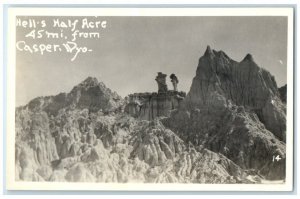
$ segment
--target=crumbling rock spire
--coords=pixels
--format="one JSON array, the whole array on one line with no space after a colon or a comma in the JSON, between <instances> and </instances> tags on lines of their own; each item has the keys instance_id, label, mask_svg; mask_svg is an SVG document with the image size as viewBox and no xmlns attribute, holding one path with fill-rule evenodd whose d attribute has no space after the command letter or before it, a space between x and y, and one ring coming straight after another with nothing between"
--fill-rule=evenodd
<instances>
[{"instance_id":1,"label":"crumbling rock spire","mask_svg":"<svg viewBox=\"0 0 300 199\"><path fill-rule=\"evenodd\" d=\"M174 91L178 91L177 88L178 83L179 83L178 79L175 74L171 74L170 77L173 87Z\"/></svg>"},{"instance_id":2,"label":"crumbling rock spire","mask_svg":"<svg viewBox=\"0 0 300 199\"><path fill-rule=\"evenodd\" d=\"M158 93L166 93L168 90L166 82L166 76L168 75L161 73L163 72L158 72L158 74L156 78L157 79L155 79L158 84Z\"/></svg>"}]
</instances>

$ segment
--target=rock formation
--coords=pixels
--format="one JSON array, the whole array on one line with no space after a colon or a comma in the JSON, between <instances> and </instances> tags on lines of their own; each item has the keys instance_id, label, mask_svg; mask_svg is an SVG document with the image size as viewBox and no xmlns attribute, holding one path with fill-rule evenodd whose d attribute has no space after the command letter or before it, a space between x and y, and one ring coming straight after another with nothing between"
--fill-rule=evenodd
<instances>
[{"instance_id":1,"label":"rock formation","mask_svg":"<svg viewBox=\"0 0 300 199\"><path fill-rule=\"evenodd\" d=\"M152 120L156 118L157 117L165 116L166 117L170 116L172 110L178 109L186 94L184 92L172 91L165 91L167 92L149 93L137 93L129 95L129 103L126 105L125 110L127 113L134 117L145 120Z\"/></svg>"},{"instance_id":2,"label":"rock formation","mask_svg":"<svg viewBox=\"0 0 300 199\"><path fill-rule=\"evenodd\" d=\"M233 61L224 52L212 50L208 46L205 53L199 60L197 71L190 90L181 109L173 112L171 116L163 121L164 125L178 134L186 142L191 142L195 145L202 145L213 151L221 153L245 170L253 169L269 179L283 179L285 176L285 127L286 123L285 112L285 105L281 102L274 77L270 73L256 65L251 55L247 55L242 62ZM279 155L283 160L279 162L272 162L273 155Z\"/></svg>"},{"instance_id":3,"label":"rock formation","mask_svg":"<svg viewBox=\"0 0 300 199\"><path fill-rule=\"evenodd\" d=\"M167 75L160 72L158 72L158 74L155 80L156 80L156 81L158 85L158 92L160 93L164 93L168 91L167 85L166 82L166 77Z\"/></svg>"},{"instance_id":4,"label":"rock formation","mask_svg":"<svg viewBox=\"0 0 300 199\"><path fill-rule=\"evenodd\" d=\"M177 86L179 82L179 81L175 74L171 74L170 77L173 87L173 90L176 91L177 91Z\"/></svg>"},{"instance_id":5,"label":"rock formation","mask_svg":"<svg viewBox=\"0 0 300 199\"><path fill-rule=\"evenodd\" d=\"M32 100L25 106L16 108L16 139L15 164L16 180L25 181L88 182L112 182L125 183L129 182L160 183L261 183L265 180L285 180L285 172L286 147L285 140L285 106L283 94L285 89L278 89L274 77L267 71L257 66L251 55L247 55L243 61L237 62L229 58L224 52L211 50L209 46L205 53L199 60L197 71L188 95L183 92L167 90L166 75L159 73L156 79L159 92L131 94L124 100L95 78L88 78L73 88L70 93L62 93L55 96L41 97ZM280 161L273 161L276 156L281 157Z\"/></svg>"},{"instance_id":6,"label":"rock formation","mask_svg":"<svg viewBox=\"0 0 300 199\"><path fill-rule=\"evenodd\" d=\"M166 80L166 75L160 72L159 72L155 80L157 81L158 85L158 92L148 93L136 93L128 95L128 103L125 108L125 112L134 117L144 120L153 120L158 117L170 117L171 111L179 108L181 103L186 96L185 92L178 92L176 87L173 91L169 91L167 87ZM178 81L177 77L173 74L171 75L177 86Z\"/></svg>"},{"instance_id":7,"label":"rock formation","mask_svg":"<svg viewBox=\"0 0 300 199\"><path fill-rule=\"evenodd\" d=\"M186 101L190 106L200 107L225 107L230 103L243 107L248 110L256 113L260 120L266 127L270 131L281 140L285 140L286 125L285 108L280 99L280 97L274 77L269 72L258 66L254 61L253 57L249 54L240 62L237 62L231 59L222 51L217 51L213 50L208 46L204 55L199 60L196 75L194 78L190 91L187 96Z\"/></svg>"}]
</instances>

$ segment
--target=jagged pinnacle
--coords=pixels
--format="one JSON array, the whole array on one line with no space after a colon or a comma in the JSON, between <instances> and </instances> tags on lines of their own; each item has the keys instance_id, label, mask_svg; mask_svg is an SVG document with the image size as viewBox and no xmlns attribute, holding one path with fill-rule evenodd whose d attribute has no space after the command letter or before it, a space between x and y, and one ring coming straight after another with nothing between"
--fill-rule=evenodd
<instances>
[{"instance_id":1,"label":"jagged pinnacle","mask_svg":"<svg viewBox=\"0 0 300 199\"><path fill-rule=\"evenodd\" d=\"M92 77L87 77L84 81L79 84L81 86L89 86L87 87L91 86L95 86L99 84L98 80L96 79L98 78Z\"/></svg>"},{"instance_id":2,"label":"jagged pinnacle","mask_svg":"<svg viewBox=\"0 0 300 199\"><path fill-rule=\"evenodd\" d=\"M214 54L213 51L212 51L210 46L208 45L204 54L205 56L209 56Z\"/></svg>"},{"instance_id":3,"label":"jagged pinnacle","mask_svg":"<svg viewBox=\"0 0 300 199\"><path fill-rule=\"evenodd\" d=\"M248 53L243 60L244 61L253 61L253 56L252 55Z\"/></svg>"}]
</instances>

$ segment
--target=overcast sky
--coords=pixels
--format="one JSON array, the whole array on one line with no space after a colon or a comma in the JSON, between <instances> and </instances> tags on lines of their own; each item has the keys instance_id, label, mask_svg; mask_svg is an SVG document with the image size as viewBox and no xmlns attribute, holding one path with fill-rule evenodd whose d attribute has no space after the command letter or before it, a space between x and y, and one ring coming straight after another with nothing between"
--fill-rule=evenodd
<instances>
[{"instance_id":1,"label":"overcast sky","mask_svg":"<svg viewBox=\"0 0 300 199\"><path fill-rule=\"evenodd\" d=\"M107 28L101 32L101 39L78 40L78 44L86 45L94 51L84 54L79 54L75 61L70 61L71 55L64 53L32 54L22 51L17 51L16 98L16 106L25 105L32 99L39 96L55 95L61 92L68 92L87 77L92 76L105 83L107 87L115 91L123 97L133 92L148 92L157 91L157 85L154 78L159 71L168 74L175 73L179 80L178 89L188 92L196 72L198 60L204 53L207 45L216 50L223 50L228 56L237 61L241 61L247 53L251 53L256 63L269 71L275 76L278 86L286 85L287 63L287 17L281 17L98 17L99 20L107 20ZM24 34L29 29L17 28L17 40L24 40ZM26 39L27 44L32 44L32 40ZM171 84L168 77L168 85L171 89ZM53 20L48 16L47 21Z\"/></svg>"}]
</instances>

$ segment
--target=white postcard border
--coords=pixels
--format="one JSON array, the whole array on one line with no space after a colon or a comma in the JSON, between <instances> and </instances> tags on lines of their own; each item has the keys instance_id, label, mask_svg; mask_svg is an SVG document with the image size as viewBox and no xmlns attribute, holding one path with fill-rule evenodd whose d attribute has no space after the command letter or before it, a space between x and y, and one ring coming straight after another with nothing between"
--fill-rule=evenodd
<instances>
[{"instance_id":1,"label":"white postcard border","mask_svg":"<svg viewBox=\"0 0 300 199\"><path fill-rule=\"evenodd\" d=\"M6 173L6 184L8 190L106 190L157 191L292 191L293 185L293 91L293 76L294 59L293 38L294 29L293 8L8 8L8 48L7 79L7 124ZM15 22L16 16L286 16L288 17L287 76L287 84L289 85L287 89L287 127L286 150L286 184L172 184L124 183L81 183L59 182L27 182L15 181L15 114L16 62L16 51L15 47L16 33Z\"/></svg>"}]
</instances>

